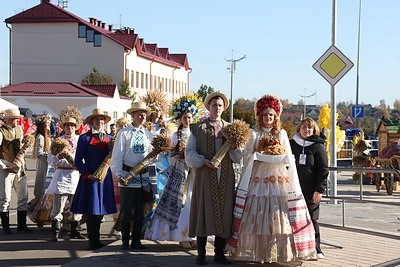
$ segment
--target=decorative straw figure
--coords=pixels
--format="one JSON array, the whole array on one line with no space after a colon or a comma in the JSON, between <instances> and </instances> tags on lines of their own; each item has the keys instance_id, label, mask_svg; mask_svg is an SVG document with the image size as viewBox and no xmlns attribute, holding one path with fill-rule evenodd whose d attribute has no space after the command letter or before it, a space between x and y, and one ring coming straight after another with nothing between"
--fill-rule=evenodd
<instances>
[{"instance_id":1,"label":"decorative straw figure","mask_svg":"<svg viewBox=\"0 0 400 267\"><path fill-rule=\"evenodd\" d=\"M34 145L35 138L31 135L24 135L24 136L21 143L22 143L22 147L20 149L13 162L13 164L10 168L15 172L17 173L21 168L24 162L24 158L28 149Z\"/></svg>"}]
</instances>

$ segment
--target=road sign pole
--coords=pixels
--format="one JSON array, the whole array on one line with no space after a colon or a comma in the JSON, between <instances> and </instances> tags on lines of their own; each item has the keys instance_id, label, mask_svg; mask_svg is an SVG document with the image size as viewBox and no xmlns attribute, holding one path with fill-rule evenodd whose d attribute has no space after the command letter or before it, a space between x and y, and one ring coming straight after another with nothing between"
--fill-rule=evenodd
<instances>
[{"instance_id":1,"label":"road sign pole","mask_svg":"<svg viewBox=\"0 0 400 267\"><path fill-rule=\"evenodd\" d=\"M335 85L331 85L331 118L330 149L331 153L330 158L330 166L335 168L337 164L336 143L336 104ZM332 0L332 46L335 46L336 38L336 0ZM337 197L337 179L336 172L330 172L330 197ZM331 199L330 202L332 204L337 204L337 199Z\"/></svg>"}]
</instances>

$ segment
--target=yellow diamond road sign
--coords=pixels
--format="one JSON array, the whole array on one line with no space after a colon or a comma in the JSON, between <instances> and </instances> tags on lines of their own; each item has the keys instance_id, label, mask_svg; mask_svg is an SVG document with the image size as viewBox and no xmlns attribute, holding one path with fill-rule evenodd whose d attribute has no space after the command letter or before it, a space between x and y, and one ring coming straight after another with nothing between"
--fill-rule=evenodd
<instances>
[{"instance_id":1,"label":"yellow diamond road sign","mask_svg":"<svg viewBox=\"0 0 400 267\"><path fill-rule=\"evenodd\" d=\"M332 85L335 85L354 65L338 48L333 45L313 64L313 68L322 76Z\"/></svg>"}]
</instances>

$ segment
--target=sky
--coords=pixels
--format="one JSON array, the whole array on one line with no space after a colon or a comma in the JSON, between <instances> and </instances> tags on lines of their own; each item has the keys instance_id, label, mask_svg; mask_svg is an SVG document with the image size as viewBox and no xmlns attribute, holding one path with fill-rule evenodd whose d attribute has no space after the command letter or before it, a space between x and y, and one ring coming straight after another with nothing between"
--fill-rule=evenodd
<instances>
[{"instance_id":1,"label":"sky","mask_svg":"<svg viewBox=\"0 0 400 267\"><path fill-rule=\"evenodd\" d=\"M233 98L255 99L265 94L273 94L292 103L296 104L304 98L307 104L331 103L331 85L311 67L332 44L332 0L193 0L162 0L144 1L122 0L69 0L67 10L86 20L91 16L114 26L114 30L120 26L134 28L136 33L147 43L156 43L160 47L169 48L170 53L184 53L188 55L189 64L192 69L190 76L190 90L196 92L204 84L224 93L230 98L231 86L230 59L246 58L237 62L233 80ZM378 105L382 99L392 107L395 100L400 98L400 0L362 0L361 9L360 45L359 54L359 103ZM336 102L356 103L356 94L359 9L360 0L337 0L336 47L354 63L354 67L335 85ZM39 4L41 0L0 0L0 17L3 23L0 27L0 85L8 84L9 48L9 32L3 20L9 17ZM51 2L57 4L57 0Z\"/></svg>"}]
</instances>

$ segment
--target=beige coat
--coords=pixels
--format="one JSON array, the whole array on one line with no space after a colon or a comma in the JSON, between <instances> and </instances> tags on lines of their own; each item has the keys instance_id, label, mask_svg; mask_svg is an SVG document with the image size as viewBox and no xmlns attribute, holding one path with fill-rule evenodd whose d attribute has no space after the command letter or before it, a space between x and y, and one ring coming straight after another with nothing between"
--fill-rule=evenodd
<instances>
[{"instance_id":1,"label":"beige coat","mask_svg":"<svg viewBox=\"0 0 400 267\"><path fill-rule=\"evenodd\" d=\"M204 121L191 125L191 133L186 150L186 162L188 166L192 168L194 183L190 214L189 231L189 237L199 236L203 237L214 235L225 238L229 238L231 234L232 213L234 202L235 177L232 165L233 162L239 162L241 157L241 152L238 150L230 150L223 160L220 167L221 172L213 171L204 165L204 159L211 159L222 144L217 142L215 137L213 136L214 128L211 124L209 118ZM215 151L213 151L211 144L215 144ZM223 121L223 126L227 125L227 122Z\"/></svg>"}]
</instances>

